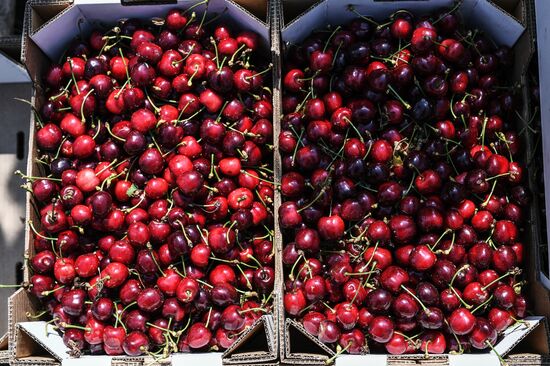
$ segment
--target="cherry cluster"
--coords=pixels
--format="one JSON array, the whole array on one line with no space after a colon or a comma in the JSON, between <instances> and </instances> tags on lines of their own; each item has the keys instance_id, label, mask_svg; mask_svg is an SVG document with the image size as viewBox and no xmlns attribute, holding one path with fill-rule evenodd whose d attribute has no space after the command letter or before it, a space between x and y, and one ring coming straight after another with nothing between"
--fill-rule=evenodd
<instances>
[{"instance_id":1,"label":"cherry cluster","mask_svg":"<svg viewBox=\"0 0 550 366\"><path fill-rule=\"evenodd\" d=\"M33 252L28 261L31 274L27 288L43 303L44 312L29 315L34 318L45 316L63 333L63 341L75 353L164 357L173 352L223 350L231 346L238 336L264 314L271 312L274 283L273 210L273 154L272 97L269 85L270 63L261 57L261 40L255 32L238 31L216 18L207 20L207 12L172 9L165 17L145 22L129 19L106 31L95 31L86 39L78 39L68 49L60 64L53 64L45 74L42 108L37 112L36 143L38 150L37 165L43 173L39 177L23 176L32 195L37 219L29 223L34 233Z\"/></svg>"},{"instance_id":2,"label":"cherry cluster","mask_svg":"<svg viewBox=\"0 0 550 366\"><path fill-rule=\"evenodd\" d=\"M524 221L523 210L530 201L523 166L517 161L521 147L516 127L517 87L507 85L513 57L509 48L496 46L480 32L465 29L454 9L418 19L407 11L397 11L382 25L350 8L359 17L347 24L314 32L300 44L288 47L284 64L281 133L278 137L283 171L281 186L283 202L277 213L284 238L283 261L285 265L284 306L287 315L299 320L310 334L341 352L358 353L367 351L397 354L459 352L492 348L501 332L525 316L527 304L522 292L521 266L525 252L520 233Z\"/></svg>"}]
</instances>

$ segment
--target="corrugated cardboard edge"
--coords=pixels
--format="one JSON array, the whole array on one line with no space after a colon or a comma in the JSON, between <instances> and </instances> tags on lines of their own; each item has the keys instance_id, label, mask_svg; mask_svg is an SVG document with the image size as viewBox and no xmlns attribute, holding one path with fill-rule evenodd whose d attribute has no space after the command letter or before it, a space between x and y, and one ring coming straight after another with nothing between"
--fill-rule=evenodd
<instances>
[{"instance_id":1,"label":"corrugated cardboard edge","mask_svg":"<svg viewBox=\"0 0 550 366\"><path fill-rule=\"evenodd\" d=\"M27 330L26 326L23 326L29 323L27 322L16 323L16 331L18 335L19 339L21 339L24 337L28 337L45 350L49 354L54 357L58 361L60 362L65 358L57 352L48 344L38 337L35 332ZM62 341L58 334L51 325L46 324L42 324L43 322L31 322L31 325L38 324L45 329L40 330L47 339L50 335L56 335L57 341Z\"/></svg>"},{"instance_id":2,"label":"corrugated cardboard edge","mask_svg":"<svg viewBox=\"0 0 550 366\"><path fill-rule=\"evenodd\" d=\"M44 357L31 357L31 354L21 354L17 347L22 348L22 342L28 342L28 337L25 337L17 327L17 323L27 321L27 312L35 307L29 293L25 289L21 288L8 298L8 319L9 323L8 336L8 352L10 365L27 365L31 364L42 365L55 365L59 363L52 357L48 358ZM41 354L47 353L47 351L42 350ZM33 345L32 349L36 350L36 345Z\"/></svg>"},{"instance_id":3,"label":"corrugated cardboard edge","mask_svg":"<svg viewBox=\"0 0 550 366\"><path fill-rule=\"evenodd\" d=\"M326 361L335 354L333 350L323 343L318 340L318 338L308 333L301 323L289 318L287 318L285 322L284 335L285 333L285 349L282 355L282 361L296 363L294 364L309 365L326 364ZM289 335L291 327L295 328L298 332L310 341L326 352L324 355L322 354L299 352L292 352L291 344L297 340L291 340Z\"/></svg>"},{"instance_id":4,"label":"corrugated cardboard edge","mask_svg":"<svg viewBox=\"0 0 550 366\"><path fill-rule=\"evenodd\" d=\"M274 361L278 358L277 349L277 334L272 315L264 315L252 324L234 343L234 344L223 353L222 360L225 364L241 364L245 361L251 363L261 363ZM267 351L245 352L239 353L239 349L246 345L246 343L256 336L258 332L264 332L267 343L266 345Z\"/></svg>"},{"instance_id":5,"label":"corrugated cardboard edge","mask_svg":"<svg viewBox=\"0 0 550 366\"><path fill-rule=\"evenodd\" d=\"M281 56L280 33L282 18L282 8L279 1L269 0L269 6L271 37L271 55L273 67L273 132L274 140L273 159L274 181L278 183L281 179L281 157L279 151L278 137L280 133L280 119L282 115L281 100L280 101L281 89ZM285 352L284 309L283 287L284 282L282 256L283 244L282 235L279 229L279 219L278 210L281 204L281 193L277 186L274 192L274 222L275 232L274 236L275 260L275 281L274 318L276 329L278 352L280 359L283 360Z\"/></svg>"}]
</instances>

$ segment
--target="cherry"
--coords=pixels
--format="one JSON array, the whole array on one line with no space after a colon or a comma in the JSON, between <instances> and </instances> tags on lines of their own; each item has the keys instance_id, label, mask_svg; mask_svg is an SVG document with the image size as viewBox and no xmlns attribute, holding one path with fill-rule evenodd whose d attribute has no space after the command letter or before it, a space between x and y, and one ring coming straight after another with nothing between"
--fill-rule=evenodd
<instances>
[{"instance_id":1,"label":"cherry","mask_svg":"<svg viewBox=\"0 0 550 366\"><path fill-rule=\"evenodd\" d=\"M101 275L104 280L104 286L108 288L113 288L118 287L124 283L127 278L129 274L128 268L122 263L112 262L105 267L102 272Z\"/></svg>"},{"instance_id":2,"label":"cherry","mask_svg":"<svg viewBox=\"0 0 550 366\"><path fill-rule=\"evenodd\" d=\"M499 307L505 309L509 309L513 307L515 302L516 295L513 288L507 285L500 285L493 290L493 294L495 302Z\"/></svg>"},{"instance_id":3,"label":"cherry","mask_svg":"<svg viewBox=\"0 0 550 366\"><path fill-rule=\"evenodd\" d=\"M417 233L416 226L414 222L410 216L404 215L394 215L390 220L389 224L392 234L393 239L400 243L406 243L410 241Z\"/></svg>"},{"instance_id":4,"label":"cherry","mask_svg":"<svg viewBox=\"0 0 550 366\"><path fill-rule=\"evenodd\" d=\"M400 293L394 300L392 304L392 309L395 314L399 317L409 319L415 317L419 310L418 305L416 301L412 296L407 293Z\"/></svg>"},{"instance_id":5,"label":"cherry","mask_svg":"<svg viewBox=\"0 0 550 366\"><path fill-rule=\"evenodd\" d=\"M435 307L430 307L423 310L418 316L420 325L426 329L440 329L443 324L444 316L442 312L439 308Z\"/></svg>"},{"instance_id":6,"label":"cherry","mask_svg":"<svg viewBox=\"0 0 550 366\"><path fill-rule=\"evenodd\" d=\"M53 270L56 259L55 254L50 250L45 250L36 254L31 260L31 266L35 273L45 274L50 272Z\"/></svg>"},{"instance_id":7,"label":"cherry","mask_svg":"<svg viewBox=\"0 0 550 366\"><path fill-rule=\"evenodd\" d=\"M370 291L367 295L365 302L366 306L370 313L377 314L383 314L392 306L392 302L393 298L390 292L383 289L375 289L377 290Z\"/></svg>"},{"instance_id":8,"label":"cherry","mask_svg":"<svg viewBox=\"0 0 550 366\"><path fill-rule=\"evenodd\" d=\"M76 272L74 266L74 261L69 258L58 258L54 264L54 276L57 281L62 284L66 284L72 282L76 276Z\"/></svg>"},{"instance_id":9,"label":"cherry","mask_svg":"<svg viewBox=\"0 0 550 366\"><path fill-rule=\"evenodd\" d=\"M447 345L446 340L442 332L436 331L429 331L424 333L420 337L421 344L419 349L427 353L438 354L444 353Z\"/></svg>"},{"instance_id":10,"label":"cherry","mask_svg":"<svg viewBox=\"0 0 550 366\"><path fill-rule=\"evenodd\" d=\"M235 273L233 269L229 266L224 264L220 264L215 267L210 271L209 276L209 282L213 285L220 283L234 283L236 279Z\"/></svg>"},{"instance_id":11,"label":"cherry","mask_svg":"<svg viewBox=\"0 0 550 366\"><path fill-rule=\"evenodd\" d=\"M245 323L245 319L244 315L241 311L240 307L237 305L228 305L223 311L221 315L221 321L222 327L226 330L232 331L236 331L241 330Z\"/></svg>"},{"instance_id":12,"label":"cherry","mask_svg":"<svg viewBox=\"0 0 550 366\"><path fill-rule=\"evenodd\" d=\"M146 288L140 292L136 300L138 307L142 310L148 312L153 312L157 310L161 307L164 300L164 297L160 291L160 290L153 288Z\"/></svg>"},{"instance_id":13,"label":"cherry","mask_svg":"<svg viewBox=\"0 0 550 366\"><path fill-rule=\"evenodd\" d=\"M205 346L211 341L212 335L210 331L204 324L200 323L195 323L190 327L188 331L187 340L189 347L197 349Z\"/></svg>"},{"instance_id":14,"label":"cherry","mask_svg":"<svg viewBox=\"0 0 550 366\"><path fill-rule=\"evenodd\" d=\"M320 218L318 222L318 231L320 235L323 239L330 240L336 240L342 237L344 233L345 227L344 222L341 217L337 215L332 215L334 216Z\"/></svg>"},{"instance_id":15,"label":"cherry","mask_svg":"<svg viewBox=\"0 0 550 366\"><path fill-rule=\"evenodd\" d=\"M299 289L294 290L296 291L285 293L284 298L284 305L285 311L292 315L298 315L306 306L306 298L303 291Z\"/></svg>"},{"instance_id":16,"label":"cherry","mask_svg":"<svg viewBox=\"0 0 550 366\"><path fill-rule=\"evenodd\" d=\"M382 248L378 248L368 247L363 256L364 259L367 263L372 261L373 264L375 264L375 268L382 270L386 269L388 266L392 264L392 253L388 249ZM374 222L369 228L373 226ZM368 230L367 233L368 236Z\"/></svg>"},{"instance_id":17,"label":"cherry","mask_svg":"<svg viewBox=\"0 0 550 366\"><path fill-rule=\"evenodd\" d=\"M87 320L85 327L86 329L84 333L84 337L85 341L92 345L97 344L101 344L103 341L104 324L100 322L92 317Z\"/></svg>"},{"instance_id":18,"label":"cherry","mask_svg":"<svg viewBox=\"0 0 550 366\"><path fill-rule=\"evenodd\" d=\"M448 317L449 326L454 333L458 335L464 335L470 333L474 328L476 324L476 319L468 309L462 308L454 310L452 314Z\"/></svg>"},{"instance_id":19,"label":"cherry","mask_svg":"<svg viewBox=\"0 0 550 366\"><path fill-rule=\"evenodd\" d=\"M104 297L102 297L92 304L91 309L93 315L99 320L103 322L109 321L113 316L115 312L115 305L111 299Z\"/></svg>"},{"instance_id":20,"label":"cherry","mask_svg":"<svg viewBox=\"0 0 550 366\"><path fill-rule=\"evenodd\" d=\"M318 252L320 244L320 239L317 231L310 229L303 229L298 231L295 237L296 247L301 250L312 252Z\"/></svg>"},{"instance_id":21,"label":"cherry","mask_svg":"<svg viewBox=\"0 0 550 366\"><path fill-rule=\"evenodd\" d=\"M504 273L510 270L517 265L517 258L515 253L513 249L509 246L502 246L492 253L492 263L495 270L500 273Z\"/></svg>"},{"instance_id":22,"label":"cherry","mask_svg":"<svg viewBox=\"0 0 550 366\"><path fill-rule=\"evenodd\" d=\"M358 329L354 329L350 331L340 335L339 341L339 345L345 349L347 346L347 351L351 354L360 354L364 352L366 341L364 333Z\"/></svg>"},{"instance_id":23,"label":"cherry","mask_svg":"<svg viewBox=\"0 0 550 366\"><path fill-rule=\"evenodd\" d=\"M319 325L318 339L324 343L333 343L337 342L341 334L339 329L337 325L333 321L327 320L322 320Z\"/></svg>"},{"instance_id":24,"label":"cherry","mask_svg":"<svg viewBox=\"0 0 550 366\"><path fill-rule=\"evenodd\" d=\"M391 33L394 38L401 39L408 39L411 34L412 30L412 25L409 20L400 18L394 20L390 27Z\"/></svg>"},{"instance_id":25,"label":"cherry","mask_svg":"<svg viewBox=\"0 0 550 366\"><path fill-rule=\"evenodd\" d=\"M497 308L493 308L489 310L488 316L488 320L491 325L496 331L500 333L511 325L512 325L514 321L510 313L510 312Z\"/></svg>"},{"instance_id":26,"label":"cherry","mask_svg":"<svg viewBox=\"0 0 550 366\"><path fill-rule=\"evenodd\" d=\"M485 243L480 242L471 247L468 252L468 256L469 262L478 268L483 269L488 268L491 262L492 258L492 251L489 245Z\"/></svg>"},{"instance_id":27,"label":"cherry","mask_svg":"<svg viewBox=\"0 0 550 366\"><path fill-rule=\"evenodd\" d=\"M133 331L128 334L122 343L122 347L125 353L130 356L139 356L145 353L149 349L150 343L148 337L144 333L137 331Z\"/></svg>"},{"instance_id":28,"label":"cherry","mask_svg":"<svg viewBox=\"0 0 550 366\"><path fill-rule=\"evenodd\" d=\"M431 49L437 36L436 32L433 28L423 27L419 27L414 30L412 34L411 43L414 51L418 53L423 53Z\"/></svg>"},{"instance_id":29,"label":"cherry","mask_svg":"<svg viewBox=\"0 0 550 366\"><path fill-rule=\"evenodd\" d=\"M400 267L394 266L389 266L381 273L380 278L380 282L383 287L391 292L396 293L401 289L401 286L407 283L409 279L409 275L405 270Z\"/></svg>"},{"instance_id":30,"label":"cherry","mask_svg":"<svg viewBox=\"0 0 550 366\"><path fill-rule=\"evenodd\" d=\"M483 349L487 348L489 344L494 345L497 339L497 332L486 319L477 317L475 325L469 336L469 341L474 348L479 349Z\"/></svg>"},{"instance_id":31,"label":"cherry","mask_svg":"<svg viewBox=\"0 0 550 366\"><path fill-rule=\"evenodd\" d=\"M500 220L495 222L494 231L492 236L496 243L503 245L508 245L516 241L518 237L518 231L516 225L512 222L508 220Z\"/></svg>"},{"instance_id":32,"label":"cherry","mask_svg":"<svg viewBox=\"0 0 550 366\"><path fill-rule=\"evenodd\" d=\"M415 350L413 346L401 333L395 332L394 333L391 338L385 345L386 350L391 354L396 355L407 353L412 353L410 352Z\"/></svg>"},{"instance_id":33,"label":"cherry","mask_svg":"<svg viewBox=\"0 0 550 366\"><path fill-rule=\"evenodd\" d=\"M85 342L84 337L84 333L81 329L70 328L65 330L63 334L63 343L68 347L73 347L77 349L82 350L84 349Z\"/></svg>"},{"instance_id":34,"label":"cherry","mask_svg":"<svg viewBox=\"0 0 550 366\"><path fill-rule=\"evenodd\" d=\"M439 295L438 291L434 285L428 282L419 282L416 287L416 296L421 300L423 304L430 306L438 304Z\"/></svg>"},{"instance_id":35,"label":"cherry","mask_svg":"<svg viewBox=\"0 0 550 366\"><path fill-rule=\"evenodd\" d=\"M368 332L372 339L380 343L387 343L392 337L394 333L394 324L391 319L386 316L379 316L372 319L369 325Z\"/></svg>"},{"instance_id":36,"label":"cherry","mask_svg":"<svg viewBox=\"0 0 550 366\"><path fill-rule=\"evenodd\" d=\"M358 320L359 314L357 307L352 303L340 303L335 307L336 315L336 319L338 323L343 329L348 330L354 328Z\"/></svg>"},{"instance_id":37,"label":"cherry","mask_svg":"<svg viewBox=\"0 0 550 366\"><path fill-rule=\"evenodd\" d=\"M197 297L199 290L199 286L196 280L191 278L187 277L181 280L178 285L176 289L176 297L183 303L188 303L193 301Z\"/></svg>"},{"instance_id":38,"label":"cherry","mask_svg":"<svg viewBox=\"0 0 550 366\"><path fill-rule=\"evenodd\" d=\"M437 259L435 254L432 251L427 245L419 245L414 248L411 252L409 257L410 265L417 270L421 271L425 271L433 267Z\"/></svg>"},{"instance_id":39,"label":"cherry","mask_svg":"<svg viewBox=\"0 0 550 366\"><path fill-rule=\"evenodd\" d=\"M141 87L146 87L151 85L156 76L156 72L154 68L146 62L137 62L130 70L130 76L135 85Z\"/></svg>"},{"instance_id":40,"label":"cherry","mask_svg":"<svg viewBox=\"0 0 550 366\"><path fill-rule=\"evenodd\" d=\"M464 300L468 303L472 303L478 305L482 304L484 302L489 298L489 294L484 287L483 288L479 282L471 282L464 288L463 292L463 296Z\"/></svg>"},{"instance_id":41,"label":"cherry","mask_svg":"<svg viewBox=\"0 0 550 366\"><path fill-rule=\"evenodd\" d=\"M210 230L208 238L208 243L212 251L217 254L222 254L228 252L233 246L235 242L235 235L234 231L223 227L216 227Z\"/></svg>"},{"instance_id":42,"label":"cherry","mask_svg":"<svg viewBox=\"0 0 550 366\"><path fill-rule=\"evenodd\" d=\"M65 292L62 296L60 303L65 313L71 316L78 316L82 313L84 309L85 291L81 289L76 289Z\"/></svg>"},{"instance_id":43,"label":"cherry","mask_svg":"<svg viewBox=\"0 0 550 366\"><path fill-rule=\"evenodd\" d=\"M178 302L177 298L167 298L164 302L162 309L162 316L172 320L178 322L182 321L185 315L185 310L182 305Z\"/></svg>"}]
</instances>

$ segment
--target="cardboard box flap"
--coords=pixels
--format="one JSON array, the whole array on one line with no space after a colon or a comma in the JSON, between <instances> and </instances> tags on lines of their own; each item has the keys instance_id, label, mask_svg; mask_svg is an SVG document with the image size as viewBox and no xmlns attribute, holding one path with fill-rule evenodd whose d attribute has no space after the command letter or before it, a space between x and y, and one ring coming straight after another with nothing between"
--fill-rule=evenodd
<instances>
[{"instance_id":1,"label":"cardboard box flap","mask_svg":"<svg viewBox=\"0 0 550 366\"><path fill-rule=\"evenodd\" d=\"M515 44L526 29L519 21L492 3L486 0L477 0L475 1L464 1L460 7L462 18L467 26L478 29L486 33L498 44L504 45L511 47Z\"/></svg>"},{"instance_id":2,"label":"cardboard box flap","mask_svg":"<svg viewBox=\"0 0 550 366\"><path fill-rule=\"evenodd\" d=\"M325 0L311 7L284 27L282 31L283 40L291 43L295 43L300 41L310 34L312 30L319 27L319 24L343 24L357 18L359 14L371 17L377 20L383 20L396 11L402 9L408 9L413 10L415 14L421 15L431 13L439 9L449 8L453 6L456 0L415 0L393 1L370 0L343 2L336 0Z\"/></svg>"},{"instance_id":3,"label":"cardboard box flap","mask_svg":"<svg viewBox=\"0 0 550 366\"><path fill-rule=\"evenodd\" d=\"M0 83L27 83L31 81L24 67L14 61L2 52L0 52Z\"/></svg>"},{"instance_id":4,"label":"cardboard box flap","mask_svg":"<svg viewBox=\"0 0 550 366\"><path fill-rule=\"evenodd\" d=\"M306 329L299 323L292 319L287 318L285 325L285 333L286 339L284 358L288 360L300 360L300 363L319 363L319 361L325 361L334 356L335 354L333 350L320 341L315 337L308 333Z\"/></svg>"},{"instance_id":5,"label":"cardboard box flap","mask_svg":"<svg viewBox=\"0 0 550 366\"><path fill-rule=\"evenodd\" d=\"M421 0L389 1L370 0L366 1L352 1L348 2L347 6L343 7L340 1L327 0L327 14L329 23L334 24L341 23L346 23L356 18L360 15L366 15L379 22L385 22L388 16L401 9L409 9L418 15L431 14L440 10L452 8L456 1L452 0L433 0L429 1Z\"/></svg>"},{"instance_id":6,"label":"cardboard box flap","mask_svg":"<svg viewBox=\"0 0 550 366\"><path fill-rule=\"evenodd\" d=\"M73 33L65 30L75 28L80 30L80 32L87 32L91 29L91 25L86 20L77 7L69 6L56 16L42 25L28 35L51 60L56 61L61 57L65 48L74 38Z\"/></svg>"},{"instance_id":7,"label":"cardboard box flap","mask_svg":"<svg viewBox=\"0 0 550 366\"><path fill-rule=\"evenodd\" d=\"M104 28L108 26L112 26L121 19L130 18L149 19L155 16L164 16L170 9L177 8L185 9L200 2L196 0L178 0L177 4L163 4L152 7L148 5L123 6L119 0L82 0L76 1L57 16L44 24L29 35L35 44L52 60L56 61L62 54L67 45L74 39L74 33L65 31L69 29L78 29L81 35L85 35L95 28ZM202 13L207 9L209 18L219 15L235 24L240 25L244 28L252 30L259 34L264 46L269 46L269 31L266 24L237 4L229 0L209 0L207 4L201 4L193 8L199 20Z\"/></svg>"},{"instance_id":8,"label":"cardboard box flap","mask_svg":"<svg viewBox=\"0 0 550 366\"><path fill-rule=\"evenodd\" d=\"M62 336L58 333L52 325L42 321L36 321L32 322L22 322L17 324L17 328L34 341L47 352L57 360L61 362L64 358L68 358L70 350L63 342Z\"/></svg>"},{"instance_id":9,"label":"cardboard box flap","mask_svg":"<svg viewBox=\"0 0 550 366\"><path fill-rule=\"evenodd\" d=\"M275 328L272 315L265 315L254 322L250 328L235 341L231 347L224 352L223 357L223 362L228 364L241 363L245 360L249 362L263 362L272 361L277 359L277 339L275 335Z\"/></svg>"},{"instance_id":10,"label":"cardboard box flap","mask_svg":"<svg viewBox=\"0 0 550 366\"><path fill-rule=\"evenodd\" d=\"M507 355L517 344L529 334L534 331L537 327L544 323L544 316L529 316L522 320L522 322L516 324L511 326L504 331L501 340L494 347L496 352L503 356Z\"/></svg>"},{"instance_id":11,"label":"cardboard box flap","mask_svg":"<svg viewBox=\"0 0 550 366\"><path fill-rule=\"evenodd\" d=\"M357 18L359 14L371 17L377 20L383 20L396 11L402 9L407 9L418 15L430 14L439 10L452 7L455 1L451 0L411 1L390 1L368 0L343 4L340 0L325 0L310 8L283 28L282 37L285 42L296 43L302 40L310 34L312 30L331 24L343 24ZM514 45L525 30L524 26L514 18L487 0L470 0L461 2L458 9L467 25L475 25L481 30L488 33L496 42L510 47Z\"/></svg>"},{"instance_id":12,"label":"cardboard box flap","mask_svg":"<svg viewBox=\"0 0 550 366\"><path fill-rule=\"evenodd\" d=\"M281 30L283 44L287 42L292 44L297 43L305 38L315 29L315 25L319 24L319 20L326 18L327 10L326 3L322 2L315 5L310 8L303 14L295 19Z\"/></svg>"}]
</instances>

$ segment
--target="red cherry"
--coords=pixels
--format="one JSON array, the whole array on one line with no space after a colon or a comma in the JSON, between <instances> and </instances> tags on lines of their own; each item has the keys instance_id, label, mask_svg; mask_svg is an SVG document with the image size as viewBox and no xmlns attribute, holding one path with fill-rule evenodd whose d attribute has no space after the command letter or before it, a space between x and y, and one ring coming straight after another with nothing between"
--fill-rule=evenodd
<instances>
[{"instance_id":1,"label":"red cherry","mask_svg":"<svg viewBox=\"0 0 550 366\"><path fill-rule=\"evenodd\" d=\"M449 317L448 322L449 320L449 325L451 329L455 334L460 335L464 335L470 333L474 327L476 323L476 319L468 309L463 308L459 308L454 311Z\"/></svg>"},{"instance_id":2,"label":"red cherry","mask_svg":"<svg viewBox=\"0 0 550 366\"><path fill-rule=\"evenodd\" d=\"M385 316L380 316L373 318L369 325L368 332L372 339L380 343L387 343L392 337L394 333L394 324L391 319Z\"/></svg>"},{"instance_id":3,"label":"red cherry","mask_svg":"<svg viewBox=\"0 0 550 366\"><path fill-rule=\"evenodd\" d=\"M320 218L317 224L319 234L323 239L328 240L335 240L339 239L343 236L345 228L345 224L341 217L337 215L332 215L332 216Z\"/></svg>"},{"instance_id":4,"label":"red cherry","mask_svg":"<svg viewBox=\"0 0 550 366\"><path fill-rule=\"evenodd\" d=\"M412 267L419 271L425 271L433 267L437 259L436 255L432 251L427 245L419 245L412 250L410 254L409 260Z\"/></svg>"},{"instance_id":5,"label":"red cherry","mask_svg":"<svg viewBox=\"0 0 550 366\"><path fill-rule=\"evenodd\" d=\"M488 344L495 345L497 338L497 332L490 324L486 319L482 318L477 318L475 326L471 333L470 332L469 340L472 346L477 349L486 349L488 346Z\"/></svg>"},{"instance_id":6,"label":"red cherry","mask_svg":"<svg viewBox=\"0 0 550 366\"><path fill-rule=\"evenodd\" d=\"M298 315L306 306L306 298L302 290L298 289L292 292L285 293L284 298L284 305L285 311L291 315Z\"/></svg>"}]
</instances>

